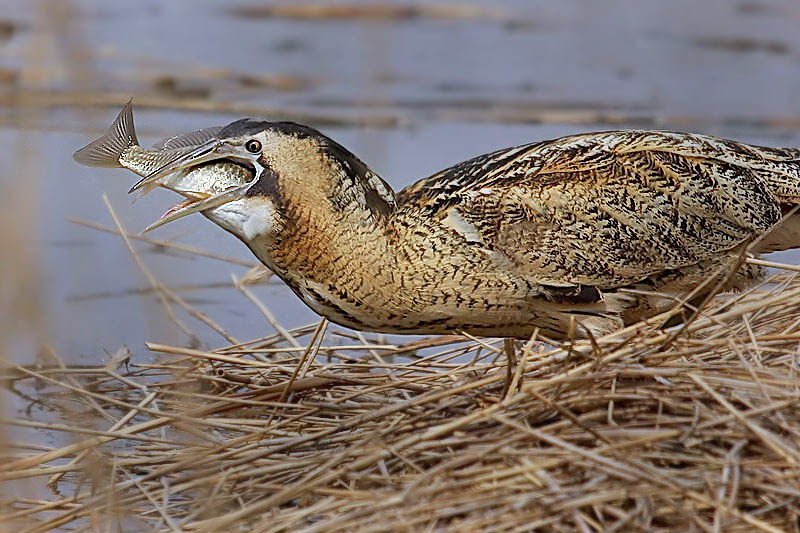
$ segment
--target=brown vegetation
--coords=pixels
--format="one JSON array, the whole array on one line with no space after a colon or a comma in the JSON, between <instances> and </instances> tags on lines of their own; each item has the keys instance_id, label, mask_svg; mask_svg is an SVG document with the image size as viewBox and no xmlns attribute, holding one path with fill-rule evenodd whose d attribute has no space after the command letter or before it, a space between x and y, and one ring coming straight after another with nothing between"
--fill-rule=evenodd
<instances>
[{"instance_id":1,"label":"brown vegetation","mask_svg":"<svg viewBox=\"0 0 800 533\"><path fill-rule=\"evenodd\" d=\"M157 363L126 366L125 354L103 367L6 366L3 378L12 383L35 379L43 402L71 406L71 423L4 422L73 433L75 442L56 449L31 449L7 458L0 470L4 482L31 477L53 487L52 497L40 500L6 499L1 520L33 530L131 520L140 526L171 529L225 530L250 524L257 530L366 531L434 529L503 531L542 528L557 530L732 530L797 531L800 499L800 290L795 267L786 266L786 273L747 293L717 298L688 325L666 333L645 322L590 344L547 345L533 341L516 345L519 364L509 377L502 345L490 340L444 337L393 345L372 345L362 337L328 333L326 322L244 343L229 344L214 351L148 344L160 356ZM165 301L175 303L174 294L162 292Z\"/></svg>"}]
</instances>

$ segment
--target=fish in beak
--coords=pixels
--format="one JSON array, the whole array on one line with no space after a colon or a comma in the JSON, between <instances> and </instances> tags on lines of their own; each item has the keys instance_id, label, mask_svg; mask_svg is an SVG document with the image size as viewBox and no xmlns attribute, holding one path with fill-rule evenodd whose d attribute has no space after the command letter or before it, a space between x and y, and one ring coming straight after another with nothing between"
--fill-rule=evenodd
<instances>
[{"instance_id":1,"label":"fish in beak","mask_svg":"<svg viewBox=\"0 0 800 533\"><path fill-rule=\"evenodd\" d=\"M134 127L132 105L130 100L123 108L105 135L77 151L74 155L75 161L88 166L127 168L142 177L128 192L142 191L146 193L156 187L164 187L181 195L186 199L172 207L158 220L147 227L146 232L193 213L205 212L240 199L261 178L264 168L259 162L266 139L258 136L247 119L234 122L225 127L215 126L173 136L148 150L140 147Z\"/></svg>"},{"instance_id":2,"label":"fish in beak","mask_svg":"<svg viewBox=\"0 0 800 533\"><path fill-rule=\"evenodd\" d=\"M190 151L182 153L176 153L173 158L169 159L153 171L146 175L133 186L128 192L132 193L173 173L184 168L226 157L221 153L225 143L220 139L212 138Z\"/></svg>"},{"instance_id":3,"label":"fish in beak","mask_svg":"<svg viewBox=\"0 0 800 533\"><path fill-rule=\"evenodd\" d=\"M178 204L165 213L160 219L147 227L143 232L147 232L190 214L206 211L241 198L252 184L258 181L263 169L254 158L241 158L236 150L228 143L221 139L211 139L189 153L177 154L175 158L145 177L132 187L129 192L133 192L152 183L156 183L177 172L179 189L174 186L169 187L186 196L187 200ZM252 179L243 184L229 188L216 194L209 194L204 186L196 186L194 191L185 187L192 187L191 170L210 161L226 160L231 165L252 169L253 175ZM239 169L229 167L215 168L221 181L230 182L224 175L228 172L241 173Z\"/></svg>"},{"instance_id":4,"label":"fish in beak","mask_svg":"<svg viewBox=\"0 0 800 533\"><path fill-rule=\"evenodd\" d=\"M195 193L196 197L189 197L181 203L175 205L166 212L156 221L144 229L142 233L146 233L161 226L194 213L201 212L218 207L232 201L240 199L250 187L259 178L255 177L252 181L212 196L204 193ZM193 193L186 192L182 194L188 195Z\"/></svg>"}]
</instances>

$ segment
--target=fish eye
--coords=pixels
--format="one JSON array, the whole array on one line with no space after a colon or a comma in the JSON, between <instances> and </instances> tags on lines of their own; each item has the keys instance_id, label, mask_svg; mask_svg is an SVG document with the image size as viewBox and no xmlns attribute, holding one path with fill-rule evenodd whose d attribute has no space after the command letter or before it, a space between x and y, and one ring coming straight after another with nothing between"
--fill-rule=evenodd
<instances>
[{"instance_id":1,"label":"fish eye","mask_svg":"<svg viewBox=\"0 0 800 533\"><path fill-rule=\"evenodd\" d=\"M261 151L262 145L260 141L254 139L250 139L245 145L246 150L251 153L258 153Z\"/></svg>"}]
</instances>

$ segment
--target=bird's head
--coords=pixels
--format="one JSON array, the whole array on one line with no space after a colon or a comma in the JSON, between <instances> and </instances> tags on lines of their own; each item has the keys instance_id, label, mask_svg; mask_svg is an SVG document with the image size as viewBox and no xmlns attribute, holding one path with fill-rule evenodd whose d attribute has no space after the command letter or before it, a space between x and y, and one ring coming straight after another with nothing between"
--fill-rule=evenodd
<instances>
[{"instance_id":1,"label":"bird's head","mask_svg":"<svg viewBox=\"0 0 800 533\"><path fill-rule=\"evenodd\" d=\"M299 218L318 210L357 210L361 207L370 216L380 217L389 213L395 206L394 194L390 187L355 156L337 143L312 128L289 122L271 122L242 119L225 126L212 138L189 151L182 153L136 184L131 191L164 179L171 173L190 181L191 170L212 161L227 160L251 170L254 176L248 183L230 185L224 192L212 194L210 190L196 190L197 195L205 198L173 211L154 224L149 229L196 212L203 212L209 219L247 242L260 237L274 237ZM212 189L220 191L219 182ZM224 181L227 177L220 175L218 179Z\"/></svg>"}]
</instances>

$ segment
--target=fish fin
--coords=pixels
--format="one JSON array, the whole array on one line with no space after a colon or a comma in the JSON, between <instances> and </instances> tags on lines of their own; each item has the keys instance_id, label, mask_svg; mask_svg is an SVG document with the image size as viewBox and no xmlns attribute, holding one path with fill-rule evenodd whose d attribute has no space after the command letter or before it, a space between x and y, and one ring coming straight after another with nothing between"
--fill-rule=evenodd
<instances>
[{"instance_id":1,"label":"fish fin","mask_svg":"<svg viewBox=\"0 0 800 533\"><path fill-rule=\"evenodd\" d=\"M134 195L132 203L134 204L140 199L149 193L160 185L158 182L153 182L146 185L134 192Z\"/></svg>"},{"instance_id":2,"label":"fish fin","mask_svg":"<svg viewBox=\"0 0 800 533\"><path fill-rule=\"evenodd\" d=\"M131 99L125 105L109 128L105 135L72 154L75 161L86 166L118 168L122 166L120 159L121 155L132 145L138 145L138 140L135 132Z\"/></svg>"},{"instance_id":3,"label":"fish fin","mask_svg":"<svg viewBox=\"0 0 800 533\"><path fill-rule=\"evenodd\" d=\"M223 126L215 126L197 130L187 133L179 134L162 140L154 145L153 149L159 151L198 146L205 143L215 137L223 128Z\"/></svg>"}]
</instances>

